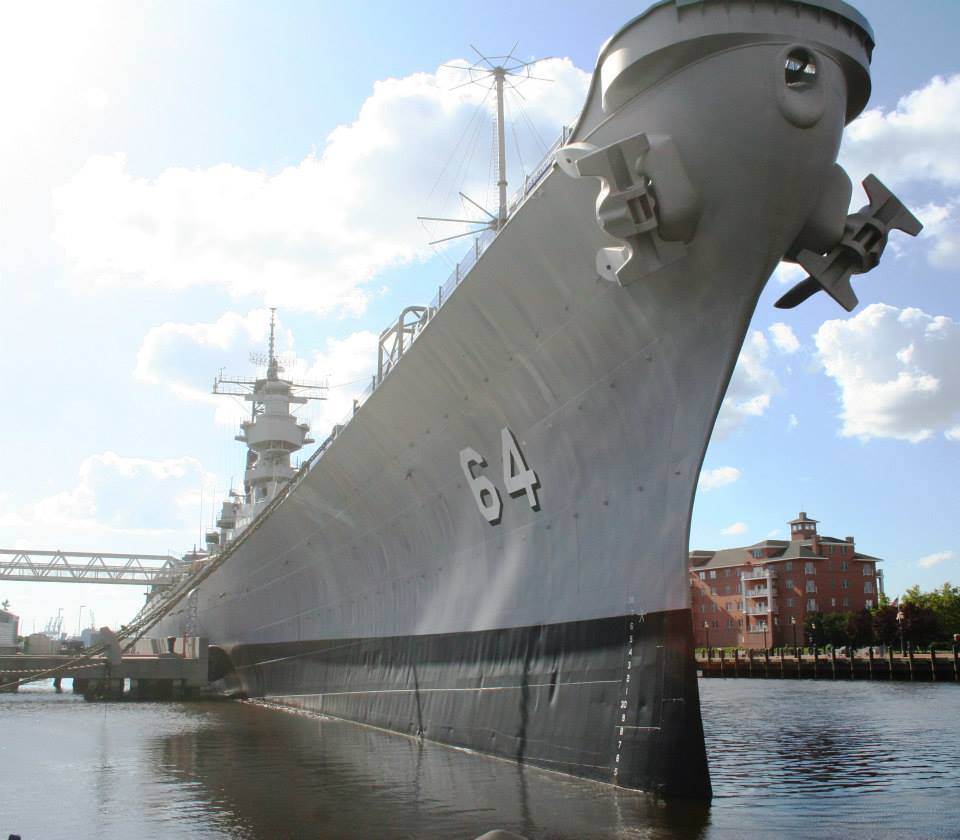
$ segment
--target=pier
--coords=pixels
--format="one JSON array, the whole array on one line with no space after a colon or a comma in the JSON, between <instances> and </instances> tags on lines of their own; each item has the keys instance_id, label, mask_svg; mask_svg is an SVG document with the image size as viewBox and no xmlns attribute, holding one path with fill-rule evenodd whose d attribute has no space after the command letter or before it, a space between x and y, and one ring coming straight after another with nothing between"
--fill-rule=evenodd
<instances>
[{"instance_id":1,"label":"pier","mask_svg":"<svg viewBox=\"0 0 960 840\"><path fill-rule=\"evenodd\" d=\"M744 651L710 650L705 653L697 650L696 663L698 676L706 678L811 679L842 680L886 680L936 682L960 682L960 658L956 644L951 651L936 651L895 653L891 648L881 655L871 648L866 655L845 656L833 651L815 651L811 653L753 650Z\"/></svg>"},{"instance_id":2,"label":"pier","mask_svg":"<svg viewBox=\"0 0 960 840\"><path fill-rule=\"evenodd\" d=\"M208 683L208 640L194 637L180 638L168 642L159 640L140 640L123 652L111 633L111 639L102 653L83 655L27 655L21 654L0 656L0 691L16 691L20 685L36 680L53 679L58 687L62 678L73 678L73 693L82 694L88 700L176 700L196 698Z\"/></svg>"}]
</instances>

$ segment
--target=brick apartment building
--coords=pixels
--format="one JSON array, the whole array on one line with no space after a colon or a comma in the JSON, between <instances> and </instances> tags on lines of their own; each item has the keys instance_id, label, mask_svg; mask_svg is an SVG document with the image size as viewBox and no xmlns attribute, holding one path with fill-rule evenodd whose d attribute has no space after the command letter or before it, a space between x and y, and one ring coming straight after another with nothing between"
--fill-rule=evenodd
<instances>
[{"instance_id":1,"label":"brick apartment building","mask_svg":"<svg viewBox=\"0 0 960 840\"><path fill-rule=\"evenodd\" d=\"M879 559L856 551L854 537L848 536L842 540L817 534L817 521L800 512L799 517L789 523L791 540L766 540L749 546L715 551L696 550L690 553L689 563L695 646L722 646L760 649L803 642L804 621L809 613L855 612L876 607L882 588L882 572L877 566Z\"/></svg>"}]
</instances>

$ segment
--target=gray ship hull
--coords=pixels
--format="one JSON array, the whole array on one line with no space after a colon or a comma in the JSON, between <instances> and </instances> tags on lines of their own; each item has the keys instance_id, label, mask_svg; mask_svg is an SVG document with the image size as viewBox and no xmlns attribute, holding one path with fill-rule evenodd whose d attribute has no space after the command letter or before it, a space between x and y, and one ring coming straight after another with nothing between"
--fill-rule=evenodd
<instances>
[{"instance_id":1,"label":"gray ship hull","mask_svg":"<svg viewBox=\"0 0 960 840\"><path fill-rule=\"evenodd\" d=\"M625 244L598 224L598 179L552 167L525 198L493 242L363 406L271 512L250 527L228 559L158 626L157 635L178 635L190 628L222 648L224 676L247 692L357 721L627 786L698 798L710 795L692 652L687 560L690 513L704 451L759 294L776 264L817 217L833 173L843 125L864 104L869 35L835 13L804 5L751 3L695 6L695 17L668 3L628 26L605 48L586 108L571 140L604 149L637 135L669 139L682 164L691 212L668 225L670 174L659 181L660 239L632 239L636 277L606 277L597 256ZM818 59L818 117L802 126L780 102L785 48L798 40ZM509 481L525 474L527 485L510 493Z\"/></svg>"}]
</instances>

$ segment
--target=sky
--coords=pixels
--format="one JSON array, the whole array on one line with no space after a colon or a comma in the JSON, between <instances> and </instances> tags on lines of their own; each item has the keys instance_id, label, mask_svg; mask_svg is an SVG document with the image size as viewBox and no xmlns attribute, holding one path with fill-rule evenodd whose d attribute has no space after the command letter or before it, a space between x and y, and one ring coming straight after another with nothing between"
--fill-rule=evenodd
<instances>
[{"instance_id":1,"label":"sky","mask_svg":"<svg viewBox=\"0 0 960 840\"><path fill-rule=\"evenodd\" d=\"M0 95L6 117L0 136L0 323L3 339L0 370L10 400L2 419L5 463L0 478L0 547L181 554L199 541L226 489L242 480L243 450L233 439L244 410L238 401L209 394L215 374L253 375L248 352L265 349L270 307L279 308L279 346L293 378L329 384L329 399L300 410L321 441L370 379L379 332L408 304L427 302L469 246L469 238L438 247L427 243L463 229L415 218L476 213L456 197L461 190L492 209L490 101L481 85L462 85L478 49L543 63L507 102L510 191L579 111L600 45L645 4L500 1L452 8L438 2L141 2L4 4L0 9ZM822 294L787 312L772 304L802 274L781 265L761 298L706 458L693 516L691 548L722 548L787 536L786 522L804 509L832 536L855 535L859 549L883 559L888 594L960 581L957 469L960 464L960 58L955 48L960 3L863 0L857 5L875 27L874 91L868 109L847 131L840 157L855 184L872 171L916 211L927 227L915 241L895 234L879 269L854 281L861 305L850 315ZM65 629L125 621L144 603L142 588L6 582L0 589L28 633L62 610Z\"/></svg>"}]
</instances>

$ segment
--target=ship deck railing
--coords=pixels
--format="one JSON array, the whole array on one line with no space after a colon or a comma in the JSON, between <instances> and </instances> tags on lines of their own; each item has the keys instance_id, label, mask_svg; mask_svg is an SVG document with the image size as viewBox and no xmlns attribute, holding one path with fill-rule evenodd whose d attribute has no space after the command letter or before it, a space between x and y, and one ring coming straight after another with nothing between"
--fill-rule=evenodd
<instances>
[{"instance_id":1,"label":"ship deck railing","mask_svg":"<svg viewBox=\"0 0 960 840\"><path fill-rule=\"evenodd\" d=\"M489 228L478 233L470 250L456 265L428 305L410 342L405 347L409 349L439 310L444 306L458 286L462 284L467 276L499 234L499 230ZM557 152L569 139L573 131L571 126L563 126L560 134L531 172L525 176L523 184L514 194L508 205L508 220L537 187L553 166ZM349 414L334 426L330 435L301 466L301 470L308 471L349 423L352 418L396 366L399 357L387 368L382 376L372 376L371 381L360 395L356 398L354 407Z\"/></svg>"}]
</instances>

